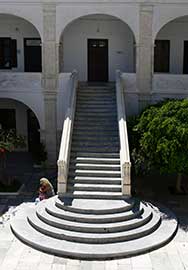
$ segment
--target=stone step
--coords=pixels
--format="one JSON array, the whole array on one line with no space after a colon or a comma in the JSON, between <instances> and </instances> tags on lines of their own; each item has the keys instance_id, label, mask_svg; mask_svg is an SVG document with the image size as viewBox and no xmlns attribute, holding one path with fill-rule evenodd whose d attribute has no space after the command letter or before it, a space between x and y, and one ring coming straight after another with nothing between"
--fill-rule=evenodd
<instances>
[{"instance_id":1,"label":"stone step","mask_svg":"<svg viewBox=\"0 0 188 270\"><path fill-rule=\"evenodd\" d=\"M104 142L108 141L113 142L119 142L119 136L106 136L108 137L100 136L95 135L97 136L95 136L91 134L89 135L91 136L84 135L86 134L78 135L73 134L72 139L72 141L89 141L91 142L96 141L101 142L105 141Z\"/></svg>"},{"instance_id":2,"label":"stone step","mask_svg":"<svg viewBox=\"0 0 188 270\"><path fill-rule=\"evenodd\" d=\"M38 218L45 223L55 228L63 229L71 231L81 232L92 233L109 233L126 231L134 229L142 226L146 224L152 219L153 213L151 209L144 209L143 214L139 215L134 218L126 220L114 222L109 222L105 223L100 220L100 222L88 222L90 221L84 222L83 223L84 219L70 220L69 220L62 218L56 217L50 214L43 208L37 208L36 213ZM90 220L88 219L85 218L85 220Z\"/></svg>"},{"instance_id":3,"label":"stone step","mask_svg":"<svg viewBox=\"0 0 188 270\"><path fill-rule=\"evenodd\" d=\"M82 105L97 106L105 106L112 105L116 107L116 100L111 98L105 99L107 98L103 99L97 98L99 99L97 99L93 97L89 99L90 98L86 99L85 99L78 97L76 101L76 104L77 106Z\"/></svg>"},{"instance_id":4,"label":"stone step","mask_svg":"<svg viewBox=\"0 0 188 270\"><path fill-rule=\"evenodd\" d=\"M126 212L134 208L137 202L131 198L130 199L113 201L115 200L87 200L87 204L84 199L75 199L70 202L72 203L67 203L69 202L69 198L68 198L65 193L63 196L59 197L56 196L54 199L55 206L66 211L77 213L86 214L92 214L96 215L109 214L117 213Z\"/></svg>"},{"instance_id":5,"label":"stone step","mask_svg":"<svg viewBox=\"0 0 188 270\"><path fill-rule=\"evenodd\" d=\"M88 129L78 129L78 128L73 130L73 136L79 135L92 136L94 137L99 136L99 137L103 136L104 137L105 135L105 138L108 137L118 136L118 132L117 130L113 131L115 130L100 130L94 129L96 130Z\"/></svg>"},{"instance_id":6,"label":"stone step","mask_svg":"<svg viewBox=\"0 0 188 270\"><path fill-rule=\"evenodd\" d=\"M80 89L79 88L77 92L80 97L81 94L92 95L108 94L111 95L109 94L114 95L115 95L115 91L114 89L104 88L99 88L93 87L95 88L90 88Z\"/></svg>"},{"instance_id":7,"label":"stone step","mask_svg":"<svg viewBox=\"0 0 188 270\"><path fill-rule=\"evenodd\" d=\"M76 213L71 211L71 212L59 208L53 203L47 203L45 206L39 206L40 210L42 207L44 211L45 211L52 216L60 219L63 220L73 221L83 223L101 224L104 223L114 223L118 222L131 220L138 217L142 218L141 217L144 211L143 205L142 204L138 205L135 205L134 209L129 210L129 211L110 214L109 213L101 214L97 214Z\"/></svg>"},{"instance_id":8,"label":"stone step","mask_svg":"<svg viewBox=\"0 0 188 270\"><path fill-rule=\"evenodd\" d=\"M90 146L89 148L89 146L85 147L84 148L80 146L81 147L77 146L73 146L71 150L72 152L76 152L78 153L82 152L87 153L103 153L105 152L110 154L117 153L118 155L119 151L119 147L114 147L116 146L112 147L107 146L105 147L106 146L100 147L94 147Z\"/></svg>"},{"instance_id":9,"label":"stone step","mask_svg":"<svg viewBox=\"0 0 188 270\"><path fill-rule=\"evenodd\" d=\"M118 164L101 164L81 163L71 164L71 162L69 168L79 170L85 169L88 170L101 170L116 171L120 171L120 165Z\"/></svg>"},{"instance_id":10,"label":"stone step","mask_svg":"<svg viewBox=\"0 0 188 270\"><path fill-rule=\"evenodd\" d=\"M51 226L39 220L35 214L29 216L28 220L31 225L32 226L38 231L46 235L51 237L68 241L73 242L89 244L101 244L116 243L140 238L145 236L153 232L159 227L160 223L160 217L159 215L155 215L148 223L143 226L133 230L129 231L113 233L83 233L70 231L57 228L51 229Z\"/></svg>"},{"instance_id":11,"label":"stone step","mask_svg":"<svg viewBox=\"0 0 188 270\"><path fill-rule=\"evenodd\" d=\"M121 185L101 184L95 184L97 183L91 184L85 184L75 183L71 185L71 183L69 183L68 186L68 192L79 191L84 191L101 192L121 192Z\"/></svg>"},{"instance_id":12,"label":"stone step","mask_svg":"<svg viewBox=\"0 0 188 270\"><path fill-rule=\"evenodd\" d=\"M87 157L92 158L120 158L120 156L119 152L117 153L118 152L113 152L109 153L103 152L98 153L96 152L89 152L91 153L87 152L81 151L82 152L76 151L77 152L71 151L71 155L72 159L74 157L84 157L89 158Z\"/></svg>"},{"instance_id":13,"label":"stone step","mask_svg":"<svg viewBox=\"0 0 188 270\"><path fill-rule=\"evenodd\" d=\"M70 192L69 191L68 196L72 197L72 199L84 199L88 200L92 199L105 200L105 199L107 200L111 199L112 200L117 200L122 199L123 195L122 196L122 192L103 192L97 191L93 192L89 191L73 191L75 192ZM128 197L127 195L126 197Z\"/></svg>"},{"instance_id":14,"label":"stone step","mask_svg":"<svg viewBox=\"0 0 188 270\"><path fill-rule=\"evenodd\" d=\"M118 132L118 125L111 125L110 123L107 125L101 124L96 126L94 125L90 126L86 125L88 126L84 125L77 125L77 123L74 123L74 130L82 130L91 131L89 130L93 131L97 130L106 132L107 131ZM74 131L73 132L74 134Z\"/></svg>"},{"instance_id":15,"label":"stone step","mask_svg":"<svg viewBox=\"0 0 188 270\"><path fill-rule=\"evenodd\" d=\"M86 164L84 163L104 164L120 164L120 158L103 158L97 157L99 158L91 157L78 157L71 159L70 163L75 163L80 162Z\"/></svg>"},{"instance_id":16,"label":"stone step","mask_svg":"<svg viewBox=\"0 0 188 270\"><path fill-rule=\"evenodd\" d=\"M70 170L69 175L69 177L77 175L75 176L87 176L96 177L94 176L103 177L121 177L121 172L119 171L102 170L91 170L87 169L89 170L83 169L84 170L78 169L74 170Z\"/></svg>"},{"instance_id":17,"label":"stone step","mask_svg":"<svg viewBox=\"0 0 188 270\"><path fill-rule=\"evenodd\" d=\"M107 116L101 117L101 116L99 117L95 115L91 116L85 115L81 116L77 116L76 114L75 121L81 122L85 122L87 123L91 121L94 123L103 122L101 123L105 122L109 122L109 121L113 123L117 122L118 120L117 121L117 116L113 116L109 117Z\"/></svg>"},{"instance_id":18,"label":"stone step","mask_svg":"<svg viewBox=\"0 0 188 270\"><path fill-rule=\"evenodd\" d=\"M110 102L111 104L111 102L115 104L116 104L116 97L114 96L110 96L102 97L101 99L101 96L97 97L98 96L79 96L78 94L77 101L79 103L90 103L88 104L92 103L90 104L94 103L103 104Z\"/></svg>"},{"instance_id":19,"label":"stone step","mask_svg":"<svg viewBox=\"0 0 188 270\"><path fill-rule=\"evenodd\" d=\"M46 235L56 238L73 242L91 244L101 244L114 243L133 240L133 239L137 239L145 236L153 232L159 227L160 223L160 217L156 216L147 224L143 226L140 228L135 229L134 231L130 231L121 233L108 233L108 235L104 234L96 234L73 232L68 231L56 228L52 231L50 226L38 220L36 216L34 216L35 220L29 218L29 220L33 227L37 230Z\"/></svg>"},{"instance_id":20,"label":"stone step","mask_svg":"<svg viewBox=\"0 0 188 270\"><path fill-rule=\"evenodd\" d=\"M76 123L77 125L81 124L79 125L92 126L96 126L100 125L99 126L103 125L107 126L105 125L109 126L107 125L117 126L118 124L117 119L113 120L111 118L107 119L97 119L97 118L92 120L91 122L91 119L84 118L86 119L79 120L81 119L75 119L74 123Z\"/></svg>"},{"instance_id":21,"label":"stone step","mask_svg":"<svg viewBox=\"0 0 188 270\"><path fill-rule=\"evenodd\" d=\"M172 238L177 227L177 223L170 223L170 226L167 220L164 220L163 222L155 232L144 237L124 242L115 243L103 244L83 244L54 238L50 236L46 236L33 228L28 222L26 217L21 219L14 219L11 224L12 231L18 239L32 247L38 250L57 256L67 257L80 260L82 259L89 260L105 260L114 259L133 256L148 252L152 250L160 247L169 242Z\"/></svg>"},{"instance_id":22,"label":"stone step","mask_svg":"<svg viewBox=\"0 0 188 270\"><path fill-rule=\"evenodd\" d=\"M97 111L95 112L90 111L86 113L88 114L85 114L85 112L81 112L77 111L75 115L76 118L77 116L80 117L80 116L84 117L97 118L102 117L100 118L105 118L108 117L106 118L116 117L117 119L117 113L116 111L106 112L101 112Z\"/></svg>"},{"instance_id":23,"label":"stone step","mask_svg":"<svg viewBox=\"0 0 188 270\"><path fill-rule=\"evenodd\" d=\"M118 134L118 124L116 123L109 123L111 122L105 123L99 123L95 125L94 123L82 123L75 121L74 124L74 130L90 130L94 131L98 130L103 131L112 131L117 132L116 137Z\"/></svg>"},{"instance_id":24,"label":"stone step","mask_svg":"<svg viewBox=\"0 0 188 270\"><path fill-rule=\"evenodd\" d=\"M120 144L118 140L118 142L112 141L101 141L99 140L98 142L94 140L90 141L86 140L85 141L77 140L73 140L71 145L73 146L71 147L82 147L83 149L88 147L90 148L90 147L94 148L95 147L99 148L99 147L101 148L106 147L104 148L109 147L107 148L113 147L111 148L115 147L119 147Z\"/></svg>"},{"instance_id":25,"label":"stone step","mask_svg":"<svg viewBox=\"0 0 188 270\"><path fill-rule=\"evenodd\" d=\"M91 110L95 109L96 110L105 109L116 110L116 105L113 103L100 104L94 103L96 104L91 103L93 104L83 103L79 103L77 102L76 112L79 108L80 111L82 108Z\"/></svg>"},{"instance_id":26,"label":"stone step","mask_svg":"<svg viewBox=\"0 0 188 270\"><path fill-rule=\"evenodd\" d=\"M84 107L80 107L76 108L76 114L79 113L89 114L90 113L95 113L96 115L98 114L102 114L106 113L106 114L110 113L112 114L110 115L115 115L116 113L116 112L115 110L115 114L114 113L114 107L106 107L96 108L98 107L91 108L83 106Z\"/></svg>"},{"instance_id":27,"label":"stone step","mask_svg":"<svg viewBox=\"0 0 188 270\"><path fill-rule=\"evenodd\" d=\"M88 177L80 176L76 176L74 177L70 177L68 178L68 182L70 183L74 182L75 183L92 184L90 183L95 184L109 184L120 185L121 183L121 178L111 177Z\"/></svg>"}]
</instances>

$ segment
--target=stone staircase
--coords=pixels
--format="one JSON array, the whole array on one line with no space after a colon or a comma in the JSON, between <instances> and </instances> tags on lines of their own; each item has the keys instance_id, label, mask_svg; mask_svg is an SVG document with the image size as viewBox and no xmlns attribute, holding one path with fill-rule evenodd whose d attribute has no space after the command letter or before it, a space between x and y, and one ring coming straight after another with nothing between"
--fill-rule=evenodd
<instances>
[{"instance_id":1,"label":"stone staircase","mask_svg":"<svg viewBox=\"0 0 188 270\"><path fill-rule=\"evenodd\" d=\"M114 86L93 87L81 86L77 92L77 100L75 118L73 131L71 155L69 168L68 187L68 192L73 194L74 198L112 198L116 199L122 197L121 188L121 177L119 151L119 140L117 116L116 103L116 96Z\"/></svg>"},{"instance_id":2,"label":"stone staircase","mask_svg":"<svg viewBox=\"0 0 188 270\"><path fill-rule=\"evenodd\" d=\"M103 260L121 258L141 254L160 247L172 239L177 229L177 221L172 212L160 205L158 208L149 203L140 201L135 198L131 198L127 196L122 196L121 187L121 179L120 166L118 125L117 120L115 91L112 86L107 87L89 87L83 86L78 91L74 126L73 131L68 180L68 186L67 193L63 196L57 196L41 202L37 205L25 206L17 213L15 218L12 219L11 226L13 232L23 242L39 250L58 256L70 257L75 259L98 260Z\"/></svg>"}]
</instances>

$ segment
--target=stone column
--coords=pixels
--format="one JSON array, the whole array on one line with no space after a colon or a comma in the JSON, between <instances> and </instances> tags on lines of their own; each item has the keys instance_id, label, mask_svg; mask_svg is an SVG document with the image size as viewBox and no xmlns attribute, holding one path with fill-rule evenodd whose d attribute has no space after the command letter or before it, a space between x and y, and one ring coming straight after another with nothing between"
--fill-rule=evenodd
<instances>
[{"instance_id":1,"label":"stone column","mask_svg":"<svg viewBox=\"0 0 188 270\"><path fill-rule=\"evenodd\" d=\"M42 48L42 54L43 58L42 65L42 83L44 96L45 118L45 140L46 148L48 155L48 163L55 166L57 159L57 98L58 76L59 71L58 64L58 51L59 47L56 43L56 5L48 3L50 4L44 4L43 9L43 30L44 32Z\"/></svg>"},{"instance_id":2,"label":"stone column","mask_svg":"<svg viewBox=\"0 0 188 270\"><path fill-rule=\"evenodd\" d=\"M150 101L150 95L152 88L153 65L153 53L154 47L152 39L152 35L153 15L153 5L141 4L140 9L140 19L139 23L140 27L139 32L139 44L137 44L137 59L136 64L137 88L139 92L139 104L140 110L146 106Z\"/></svg>"}]
</instances>

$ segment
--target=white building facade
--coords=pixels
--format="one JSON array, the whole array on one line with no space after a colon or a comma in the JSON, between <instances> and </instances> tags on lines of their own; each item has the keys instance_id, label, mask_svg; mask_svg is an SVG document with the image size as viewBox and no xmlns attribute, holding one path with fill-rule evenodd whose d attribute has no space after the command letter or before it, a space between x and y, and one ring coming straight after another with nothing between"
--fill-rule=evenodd
<instances>
[{"instance_id":1,"label":"white building facade","mask_svg":"<svg viewBox=\"0 0 188 270\"><path fill-rule=\"evenodd\" d=\"M28 1L8 0L0 1L0 123L6 127L15 127L18 133L26 136L28 144L25 148L26 152L37 140L44 142L48 153L48 161L53 164L57 159L59 140L62 130L67 101L71 72L76 69L78 71L79 81L89 81L114 82L116 69L122 70L125 88L125 99L127 114L136 114L147 104L167 97L174 98L188 97L188 0L138 1L125 0L119 1L81 1L77 0L67 1L60 0L56 1ZM97 75L93 70L93 65L99 65L101 69Z\"/></svg>"}]
</instances>

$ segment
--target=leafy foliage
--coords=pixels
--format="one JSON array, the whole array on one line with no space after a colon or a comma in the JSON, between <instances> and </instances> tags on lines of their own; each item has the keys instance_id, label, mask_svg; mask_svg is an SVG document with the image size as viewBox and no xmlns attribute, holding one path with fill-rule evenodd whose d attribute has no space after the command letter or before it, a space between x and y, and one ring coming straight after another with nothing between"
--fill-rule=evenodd
<instances>
[{"instance_id":1,"label":"leafy foliage","mask_svg":"<svg viewBox=\"0 0 188 270\"><path fill-rule=\"evenodd\" d=\"M10 152L14 150L15 148L20 147L22 147L21 148L25 146L25 138L23 136L19 135L17 135L15 130L14 129L6 130L1 129L0 132L0 146L1 152L8 151Z\"/></svg>"},{"instance_id":2,"label":"leafy foliage","mask_svg":"<svg viewBox=\"0 0 188 270\"><path fill-rule=\"evenodd\" d=\"M188 99L183 100L167 100L161 103L154 105L152 105L145 109L137 119L136 124L131 129L131 137L132 157L135 167L137 173L150 171L153 168L157 168L162 173L188 173L188 104Z\"/></svg>"}]
</instances>

